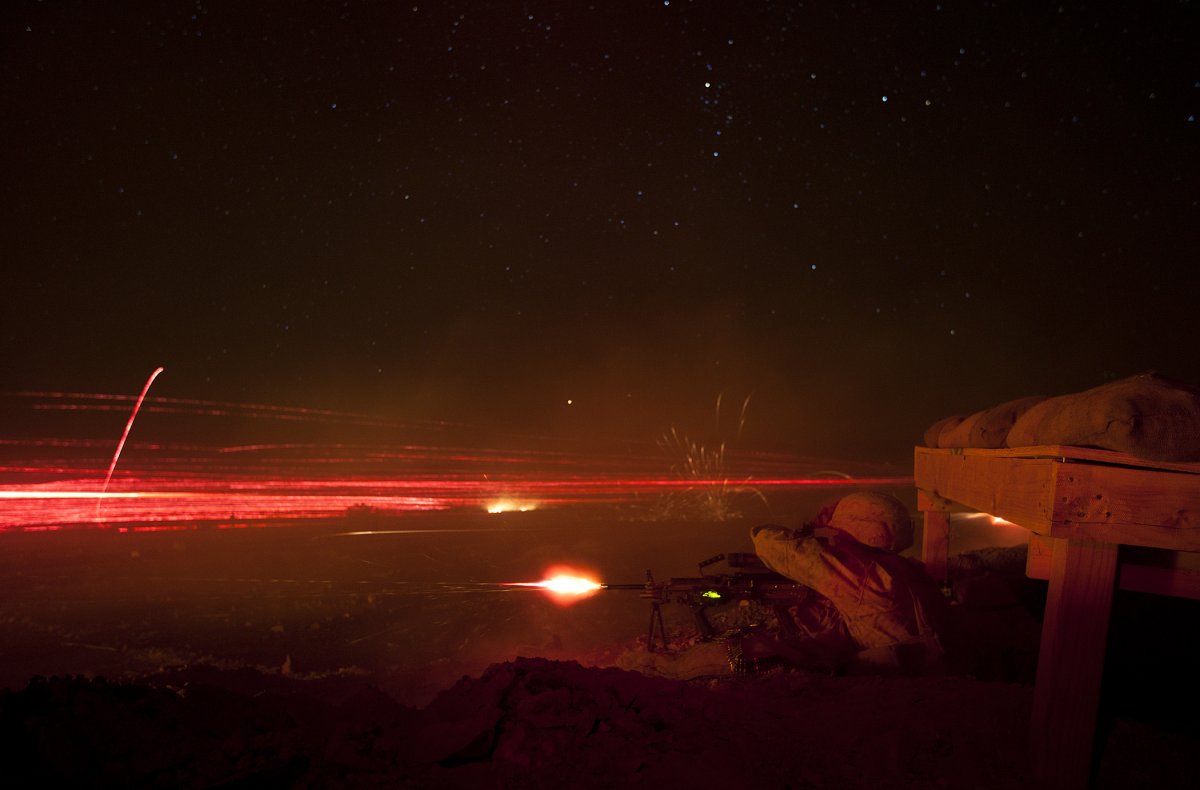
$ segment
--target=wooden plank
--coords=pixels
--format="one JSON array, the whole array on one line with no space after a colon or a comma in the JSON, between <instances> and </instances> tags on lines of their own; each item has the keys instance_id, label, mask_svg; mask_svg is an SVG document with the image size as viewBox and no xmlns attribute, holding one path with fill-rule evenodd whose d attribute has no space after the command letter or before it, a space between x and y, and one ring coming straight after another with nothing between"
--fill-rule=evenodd
<instances>
[{"instance_id":1,"label":"wooden plank","mask_svg":"<svg viewBox=\"0 0 1200 790\"><path fill-rule=\"evenodd\" d=\"M1127 561L1122 551L1118 569L1118 588L1123 590L1172 596L1200 600L1200 568L1190 567L1176 567L1172 565L1150 565ZM1055 539L1031 533L1027 558L1026 573L1029 578L1050 579L1052 550Z\"/></svg>"},{"instance_id":2,"label":"wooden plank","mask_svg":"<svg viewBox=\"0 0 1200 790\"><path fill-rule=\"evenodd\" d=\"M954 514L963 513L976 513L976 510L959 503L948 500L930 492L917 488L917 510L922 512L930 510L936 510Z\"/></svg>"},{"instance_id":3,"label":"wooden plank","mask_svg":"<svg viewBox=\"0 0 1200 790\"><path fill-rule=\"evenodd\" d=\"M1004 519L1036 532L1049 535L1052 525L1057 462L1051 459L1028 459L998 456L981 451L965 453L917 447L914 456L914 477L917 488L925 490L931 494Z\"/></svg>"},{"instance_id":4,"label":"wooden plank","mask_svg":"<svg viewBox=\"0 0 1200 790\"><path fill-rule=\"evenodd\" d=\"M1088 463L1067 463L1051 458L1021 458L984 450L951 451L916 448L914 455L915 486L928 492L931 501L950 500L1024 526L1034 532L1067 538L1086 539L1188 551L1200 551L1200 475L1170 471L1139 469Z\"/></svg>"},{"instance_id":5,"label":"wooden plank","mask_svg":"<svg viewBox=\"0 0 1200 790\"><path fill-rule=\"evenodd\" d=\"M948 511L954 508L954 504L950 501L922 489L917 488L917 510L923 512L933 510L944 511Z\"/></svg>"},{"instance_id":6,"label":"wooden plank","mask_svg":"<svg viewBox=\"0 0 1200 790\"><path fill-rule=\"evenodd\" d=\"M1200 475L1200 462L1179 462L1150 460L1125 453L1095 448L1060 445L1039 445L1014 448L985 449L981 448L954 448L935 450L935 452L974 454L997 457L1042 458L1091 462L1140 468L1176 471Z\"/></svg>"},{"instance_id":7,"label":"wooden plank","mask_svg":"<svg viewBox=\"0 0 1200 790\"><path fill-rule=\"evenodd\" d=\"M1200 551L1200 476L1182 473L1071 463L1058 465L1050 534L1056 537L1084 539L1186 551Z\"/></svg>"},{"instance_id":8,"label":"wooden plank","mask_svg":"<svg viewBox=\"0 0 1200 790\"><path fill-rule=\"evenodd\" d=\"M924 526L922 536L922 559L926 572L931 578L942 582L946 581L948 574L949 534L949 513L939 510L925 510L924 515Z\"/></svg>"},{"instance_id":9,"label":"wooden plank","mask_svg":"<svg viewBox=\"0 0 1200 790\"><path fill-rule=\"evenodd\" d=\"M1029 537L1026 564L1026 577L1046 580L1050 578L1053 550L1055 539L1049 536L1031 533Z\"/></svg>"},{"instance_id":10,"label":"wooden plank","mask_svg":"<svg viewBox=\"0 0 1200 790\"><path fill-rule=\"evenodd\" d=\"M1118 547L1115 543L1054 539L1048 596L1043 625L1031 721L1031 754L1036 777L1043 786L1058 788L1085 788L1088 782L1111 604L1116 575Z\"/></svg>"}]
</instances>

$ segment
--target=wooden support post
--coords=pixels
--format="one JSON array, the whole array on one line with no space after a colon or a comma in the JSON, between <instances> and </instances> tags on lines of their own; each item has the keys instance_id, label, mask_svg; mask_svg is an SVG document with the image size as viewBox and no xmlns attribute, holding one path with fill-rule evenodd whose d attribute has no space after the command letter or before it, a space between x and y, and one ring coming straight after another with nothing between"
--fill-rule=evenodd
<instances>
[{"instance_id":1,"label":"wooden support post","mask_svg":"<svg viewBox=\"0 0 1200 790\"><path fill-rule=\"evenodd\" d=\"M918 489L917 505L924 518L921 549L921 558L927 574L936 581L945 582L948 576L949 528L949 502L935 495Z\"/></svg>"},{"instance_id":2,"label":"wooden support post","mask_svg":"<svg viewBox=\"0 0 1200 790\"><path fill-rule=\"evenodd\" d=\"M1096 727L1099 696L1112 598L1116 581L1118 544L1080 540L1054 539L1049 587L1042 633L1031 721L1031 754L1034 772L1041 786L1063 790L1087 787Z\"/></svg>"},{"instance_id":3,"label":"wooden support post","mask_svg":"<svg viewBox=\"0 0 1200 790\"><path fill-rule=\"evenodd\" d=\"M949 529L949 515L946 511L928 510L924 512L924 526L922 544L922 556L927 574L932 578L940 582L946 581L948 573Z\"/></svg>"}]
</instances>

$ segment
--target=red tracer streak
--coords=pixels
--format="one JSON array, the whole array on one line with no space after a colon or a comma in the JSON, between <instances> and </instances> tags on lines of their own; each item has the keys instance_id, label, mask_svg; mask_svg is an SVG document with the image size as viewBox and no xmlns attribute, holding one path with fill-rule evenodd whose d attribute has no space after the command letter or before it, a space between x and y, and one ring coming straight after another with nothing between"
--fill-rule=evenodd
<instances>
[{"instance_id":1,"label":"red tracer streak","mask_svg":"<svg viewBox=\"0 0 1200 790\"><path fill-rule=\"evenodd\" d=\"M154 370L147 380L136 401L108 468L103 487L102 492L107 492L108 486L122 450L130 432L135 419L150 387L159 374L163 372L164 368L160 366Z\"/></svg>"}]
</instances>

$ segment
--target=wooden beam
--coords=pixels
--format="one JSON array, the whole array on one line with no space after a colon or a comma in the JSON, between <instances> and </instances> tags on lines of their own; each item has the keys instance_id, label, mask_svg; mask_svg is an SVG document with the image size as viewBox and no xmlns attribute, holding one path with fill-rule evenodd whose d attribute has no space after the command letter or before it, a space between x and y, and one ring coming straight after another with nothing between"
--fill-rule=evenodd
<instances>
[{"instance_id":1,"label":"wooden beam","mask_svg":"<svg viewBox=\"0 0 1200 790\"><path fill-rule=\"evenodd\" d=\"M1042 786L1058 788L1086 788L1089 777L1109 619L1117 567L1118 547L1116 543L1054 539L1049 588L1042 633L1031 722L1031 753L1035 775Z\"/></svg>"},{"instance_id":2,"label":"wooden beam","mask_svg":"<svg viewBox=\"0 0 1200 790\"><path fill-rule=\"evenodd\" d=\"M1069 463L1058 466L1050 534L1056 537L1079 538L1186 551L1200 551L1200 475L1168 471L1157 471L1080 463Z\"/></svg>"},{"instance_id":3,"label":"wooden beam","mask_svg":"<svg viewBox=\"0 0 1200 790\"><path fill-rule=\"evenodd\" d=\"M1052 526L1054 491L1057 461L1049 458L1028 459L999 456L982 451L951 451L917 447L914 456L914 477L917 488L925 490L934 496L960 503L970 508L993 515L1040 533L1049 534Z\"/></svg>"},{"instance_id":4,"label":"wooden beam","mask_svg":"<svg viewBox=\"0 0 1200 790\"><path fill-rule=\"evenodd\" d=\"M1055 539L1047 536L1030 533L1027 551L1026 570L1027 577L1037 579L1048 580L1050 576Z\"/></svg>"},{"instance_id":5,"label":"wooden beam","mask_svg":"<svg viewBox=\"0 0 1200 790\"><path fill-rule=\"evenodd\" d=\"M1109 542L1186 551L1200 551L1200 474L1176 470L1133 468L1117 465L1070 461L1059 458L1030 458L1008 455L1009 451L916 448L914 456L914 481L932 504L945 499L1008 520L1036 533L1064 538Z\"/></svg>"},{"instance_id":6,"label":"wooden beam","mask_svg":"<svg viewBox=\"0 0 1200 790\"><path fill-rule=\"evenodd\" d=\"M1177 471L1200 474L1200 462L1179 462L1150 460L1119 452L1094 448L1060 445L1041 445L1015 448L986 449L962 448L970 453L983 452L996 457L1043 458L1065 461L1082 461L1144 469Z\"/></svg>"},{"instance_id":7,"label":"wooden beam","mask_svg":"<svg viewBox=\"0 0 1200 790\"><path fill-rule=\"evenodd\" d=\"M927 575L940 582L946 581L948 573L949 533L949 513L939 510L926 510L924 514L924 524L922 536L922 559Z\"/></svg>"},{"instance_id":8,"label":"wooden beam","mask_svg":"<svg viewBox=\"0 0 1200 790\"><path fill-rule=\"evenodd\" d=\"M1125 560L1123 551L1118 570L1118 588L1123 590L1172 596L1200 600L1200 568L1193 568L1143 564ZM1054 538L1031 534L1027 556L1026 575L1031 578L1050 579Z\"/></svg>"},{"instance_id":9,"label":"wooden beam","mask_svg":"<svg viewBox=\"0 0 1200 790\"><path fill-rule=\"evenodd\" d=\"M932 510L949 512L957 507L954 503L931 492L918 488L917 491L917 510L923 512Z\"/></svg>"}]
</instances>

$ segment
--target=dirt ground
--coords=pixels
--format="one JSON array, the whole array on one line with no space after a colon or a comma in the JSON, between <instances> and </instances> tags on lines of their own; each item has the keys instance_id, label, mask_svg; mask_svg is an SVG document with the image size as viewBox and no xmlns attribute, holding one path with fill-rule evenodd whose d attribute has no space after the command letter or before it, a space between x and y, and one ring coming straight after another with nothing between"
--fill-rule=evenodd
<instances>
[{"instance_id":1,"label":"dirt ground","mask_svg":"<svg viewBox=\"0 0 1200 790\"><path fill-rule=\"evenodd\" d=\"M490 582L536 577L546 560L587 559L608 579L637 581L651 564L659 577L695 574L694 561L722 550L742 550L747 523L624 525L606 519L563 522L509 519L500 534L463 532L399 542L348 542L328 528L138 536L5 536L0 601L0 720L7 785L197 786L609 787L622 785L837 788L1000 788L1028 786L1026 739L1045 585L1024 578L1021 546L980 548L955 558L949 671L938 677L885 677L778 669L752 677L683 681L625 670L642 646L648 613L642 601L612 593L563 610L532 594L496 590ZM1121 593L1116 600L1097 744L1096 787L1192 787L1197 749L1196 602ZM668 628L677 635L688 629L687 613L668 612Z\"/></svg>"}]
</instances>

